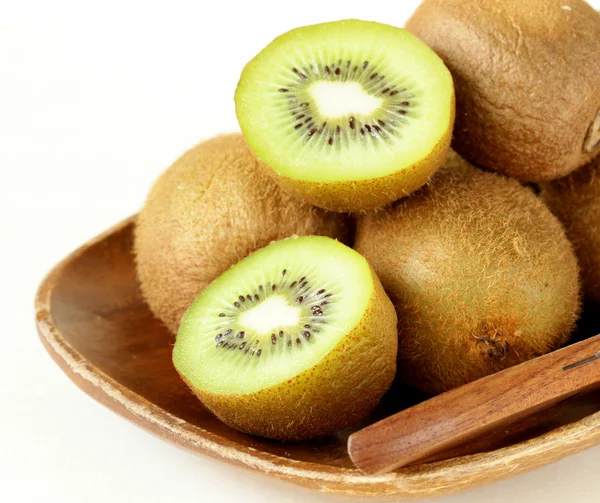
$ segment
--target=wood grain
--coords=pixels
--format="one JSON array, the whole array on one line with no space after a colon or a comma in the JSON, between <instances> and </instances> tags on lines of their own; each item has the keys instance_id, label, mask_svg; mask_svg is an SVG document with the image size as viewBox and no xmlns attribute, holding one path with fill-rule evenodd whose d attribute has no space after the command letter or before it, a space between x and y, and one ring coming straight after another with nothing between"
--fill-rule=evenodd
<instances>
[{"instance_id":1,"label":"wood grain","mask_svg":"<svg viewBox=\"0 0 600 503\"><path fill-rule=\"evenodd\" d=\"M315 441L295 444L274 442L241 434L228 428L208 413L181 382L171 364L172 339L167 330L151 314L141 298L135 277L135 269L131 250L134 219L129 219L82 247L58 265L41 284L36 300L36 320L41 340L50 354L70 379L88 394L111 409L151 432L188 449L317 490L395 500L425 498L452 493L500 480L550 463L600 442L600 392L596 391L575 397L549 410L491 434L483 441L472 442L445 455L452 458L422 463L382 475L367 475L356 469L348 455L346 445L351 430ZM424 397L400 386L394 386L371 417L356 428L365 426L422 401Z\"/></svg>"}]
</instances>

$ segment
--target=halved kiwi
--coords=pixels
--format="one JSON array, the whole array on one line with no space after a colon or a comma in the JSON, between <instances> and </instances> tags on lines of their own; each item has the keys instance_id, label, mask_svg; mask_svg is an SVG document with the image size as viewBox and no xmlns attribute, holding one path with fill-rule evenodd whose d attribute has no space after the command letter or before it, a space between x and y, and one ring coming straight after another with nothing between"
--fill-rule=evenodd
<instances>
[{"instance_id":1,"label":"halved kiwi","mask_svg":"<svg viewBox=\"0 0 600 503\"><path fill-rule=\"evenodd\" d=\"M248 63L243 71L235 96L237 116L244 136L257 156L272 169L272 174L283 187L316 205L333 211L354 211L374 208L391 202L420 188L443 162L450 143L454 118L454 91L452 77L442 61L429 47L405 30L374 22L347 20L298 28L280 36Z\"/></svg>"},{"instance_id":2,"label":"halved kiwi","mask_svg":"<svg viewBox=\"0 0 600 503\"><path fill-rule=\"evenodd\" d=\"M397 345L396 316L393 306L366 260L350 248L328 237L307 236L291 238L274 243L252 254L221 275L203 291L184 316L173 353L174 366L192 390L208 408L226 424L241 431L276 439L295 440L327 434L352 424L370 412L390 385L394 377Z\"/></svg>"}]
</instances>

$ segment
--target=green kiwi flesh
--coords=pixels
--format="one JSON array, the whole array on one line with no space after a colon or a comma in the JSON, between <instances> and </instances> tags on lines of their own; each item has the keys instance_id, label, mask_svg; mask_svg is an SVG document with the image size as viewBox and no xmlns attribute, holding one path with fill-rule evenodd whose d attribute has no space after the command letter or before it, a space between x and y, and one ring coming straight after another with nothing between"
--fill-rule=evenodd
<instances>
[{"instance_id":1,"label":"green kiwi flesh","mask_svg":"<svg viewBox=\"0 0 600 503\"><path fill-rule=\"evenodd\" d=\"M600 14L583 0L481 0L474 2L459 0L424 0L405 26L430 46L441 56L455 78L457 109L453 146L464 157L479 166L526 181L544 181L560 178L591 161L600 151Z\"/></svg>"},{"instance_id":2,"label":"green kiwi flesh","mask_svg":"<svg viewBox=\"0 0 600 503\"><path fill-rule=\"evenodd\" d=\"M452 76L439 57L422 42L405 30L378 23L354 20L347 20L298 28L280 36L248 63L243 72L235 96L237 116L244 136L257 156L273 170L272 176L285 188L317 206L336 211L356 211L386 204L419 188L442 163L449 147L454 119L454 93Z\"/></svg>"},{"instance_id":3,"label":"green kiwi flesh","mask_svg":"<svg viewBox=\"0 0 600 503\"><path fill-rule=\"evenodd\" d=\"M393 306L366 260L350 248L328 237L304 236L276 242L252 254L228 270L203 290L184 316L173 351L173 361L177 370L192 390L213 413L231 427L248 433L285 440L295 440L328 434L351 424L370 413L394 378L397 346L396 316Z\"/></svg>"},{"instance_id":4,"label":"green kiwi flesh","mask_svg":"<svg viewBox=\"0 0 600 503\"><path fill-rule=\"evenodd\" d=\"M164 322L171 332L176 333L182 316L202 289L231 266L255 250L265 246L272 241L294 235L324 235L346 242L351 238L347 218L343 214L330 213L306 204L287 194L266 174L240 134L231 134L216 137L201 143L187 152L162 174L153 187L137 219L134 245L138 276L144 297L155 315Z\"/></svg>"},{"instance_id":5,"label":"green kiwi flesh","mask_svg":"<svg viewBox=\"0 0 600 503\"><path fill-rule=\"evenodd\" d=\"M567 341L577 319L580 307L577 259L560 223L530 189L522 186L515 180L474 168L453 154L427 187L386 210L364 215L358 222L355 248L370 262L396 307L399 320L399 375L406 381L427 393L436 394L556 349Z\"/></svg>"},{"instance_id":6,"label":"green kiwi flesh","mask_svg":"<svg viewBox=\"0 0 600 503\"><path fill-rule=\"evenodd\" d=\"M567 177L551 182L540 184L541 196L552 212L560 219L566 230L567 235L574 247L580 264L583 290L586 298L598 306L600 305L600 156L584 167L576 171Z\"/></svg>"}]
</instances>

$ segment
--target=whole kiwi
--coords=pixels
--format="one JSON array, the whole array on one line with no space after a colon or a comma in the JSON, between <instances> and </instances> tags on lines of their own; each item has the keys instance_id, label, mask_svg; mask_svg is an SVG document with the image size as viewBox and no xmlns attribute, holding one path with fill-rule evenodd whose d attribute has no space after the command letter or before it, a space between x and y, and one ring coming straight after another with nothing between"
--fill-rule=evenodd
<instances>
[{"instance_id":1,"label":"whole kiwi","mask_svg":"<svg viewBox=\"0 0 600 503\"><path fill-rule=\"evenodd\" d=\"M583 290L585 298L600 306L600 157L589 164L560 180L540 184L541 196L551 210L562 222L565 227L567 235L574 247L580 264Z\"/></svg>"},{"instance_id":2,"label":"whole kiwi","mask_svg":"<svg viewBox=\"0 0 600 503\"><path fill-rule=\"evenodd\" d=\"M427 393L437 394L558 348L567 341L577 319L580 304L577 259L560 223L531 189L521 186L516 180L476 169L454 154L427 187L386 210L365 215L358 222L355 247L372 265L398 311L399 349L398 373L404 380Z\"/></svg>"},{"instance_id":3,"label":"whole kiwi","mask_svg":"<svg viewBox=\"0 0 600 503\"><path fill-rule=\"evenodd\" d=\"M276 240L295 235L325 235L347 243L350 238L347 216L340 214L329 213L301 202L283 192L254 157L240 134L229 134L211 139L191 149L172 165L155 183L137 219L134 244L138 276L142 292L152 311L174 334L177 330L182 316L203 288L227 269L250 253Z\"/></svg>"},{"instance_id":4,"label":"whole kiwi","mask_svg":"<svg viewBox=\"0 0 600 503\"><path fill-rule=\"evenodd\" d=\"M524 181L544 181L562 177L588 162L600 152L600 15L583 0L481 0L474 2L459 0L425 0L407 23L407 28L431 46L442 58L453 74L455 82L457 106L453 146L464 157L482 167L512 176Z\"/></svg>"}]
</instances>

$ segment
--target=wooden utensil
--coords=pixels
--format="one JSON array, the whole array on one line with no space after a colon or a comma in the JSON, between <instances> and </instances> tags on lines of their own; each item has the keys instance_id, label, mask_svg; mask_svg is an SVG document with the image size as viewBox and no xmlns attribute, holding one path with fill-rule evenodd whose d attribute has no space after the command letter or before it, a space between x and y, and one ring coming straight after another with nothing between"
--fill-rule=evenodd
<instances>
[{"instance_id":1,"label":"wooden utensil","mask_svg":"<svg viewBox=\"0 0 600 503\"><path fill-rule=\"evenodd\" d=\"M366 473L385 473L448 450L526 416L547 408L571 396L600 386L600 335L588 339L434 397L360 430L350 436L348 442L349 455L356 466Z\"/></svg>"}]
</instances>

